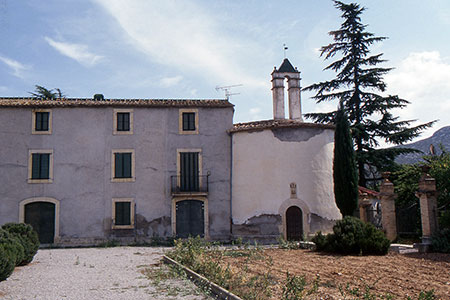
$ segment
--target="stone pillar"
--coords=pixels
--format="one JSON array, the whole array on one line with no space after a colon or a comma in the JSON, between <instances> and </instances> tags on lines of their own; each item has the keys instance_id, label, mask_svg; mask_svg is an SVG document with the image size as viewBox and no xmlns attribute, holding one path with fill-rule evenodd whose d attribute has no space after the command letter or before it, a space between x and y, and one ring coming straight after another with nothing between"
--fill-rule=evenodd
<instances>
[{"instance_id":1,"label":"stone pillar","mask_svg":"<svg viewBox=\"0 0 450 300\"><path fill-rule=\"evenodd\" d=\"M357 202L359 202L359 213L360 219L364 222L368 222L367 218L367 214L366 212L367 208L371 205L371 201L368 199L368 195L367 193L363 193L361 196L361 199Z\"/></svg>"},{"instance_id":2,"label":"stone pillar","mask_svg":"<svg viewBox=\"0 0 450 300\"><path fill-rule=\"evenodd\" d=\"M430 168L429 166L422 166L422 176L419 181L419 189L416 193L416 197L418 197L420 201L421 216L422 230L422 244L431 244L431 237L438 229L437 195L435 179L431 177L428 173Z\"/></svg>"},{"instance_id":3,"label":"stone pillar","mask_svg":"<svg viewBox=\"0 0 450 300\"><path fill-rule=\"evenodd\" d=\"M301 96L300 77L300 73L298 72L296 73L290 73L288 79L288 89L289 111L289 118L294 120L303 121L302 117L301 102Z\"/></svg>"},{"instance_id":4,"label":"stone pillar","mask_svg":"<svg viewBox=\"0 0 450 300\"><path fill-rule=\"evenodd\" d=\"M273 118L276 119L285 119L284 93L284 81L285 79L281 74L277 72L276 67L272 73L272 82L273 104Z\"/></svg>"},{"instance_id":5,"label":"stone pillar","mask_svg":"<svg viewBox=\"0 0 450 300\"><path fill-rule=\"evenodd\" d=\"M380 194L382 217L382 225L388 239L392 241L396 239L397 235L396 221L395 204L395 200L397 196L394 192L394 187L393 183L388 180L390 172L382 172L383 179L384 178L380 187Z\"/></svg>"}]
</instances>

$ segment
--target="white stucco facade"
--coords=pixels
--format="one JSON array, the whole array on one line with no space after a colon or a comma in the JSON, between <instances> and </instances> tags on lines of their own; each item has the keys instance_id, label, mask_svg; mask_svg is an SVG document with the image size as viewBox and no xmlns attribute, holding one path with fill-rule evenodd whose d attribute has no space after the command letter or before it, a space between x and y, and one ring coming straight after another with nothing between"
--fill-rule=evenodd
<instances>
[{"instance_id":1,"label":"white stucco facade","mask_svg":"<svg viewBox=\"0 0 450 300\"><path fill-rule=\"evenodd\" d=\"M326 128L308 127L306 123L305 126L285 128L271 128L254 131L238 131L233 133L232 140L233 149L232 208L233 224L244 224L253 217L260 215L278 215L283 202L298 203L304 214L314 214L321 218L329 220L338 220L341 215L335 203L333 192L332 161L334 134L334 130ZM311 216L306 216L308 224L303 224L304 230L310 228ZM292 195L290 184L296 183L296 197Z\"/></svg>"}]
</instances>

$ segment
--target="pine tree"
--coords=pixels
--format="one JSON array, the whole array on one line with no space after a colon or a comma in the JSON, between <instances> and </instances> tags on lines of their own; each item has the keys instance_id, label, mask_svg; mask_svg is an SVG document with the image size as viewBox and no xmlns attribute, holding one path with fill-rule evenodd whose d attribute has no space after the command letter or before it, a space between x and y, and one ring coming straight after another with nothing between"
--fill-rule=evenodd
<instances>
[{"instance_id":1,"label":"pine tree","mask_svg":"<svg viewBox=\"0 0 450 300\"><path fill-rule=\"evenodd\" d=\"M334 149L333 172L335 201L343 217L348 216L352 216L357 207L358 201L358 177L353 144L348 119L342 106L340 106L337 112L336 117L335 142Z\"/></svg>"},{"instance_id":2,"label":"pine tree","mask_svg":"<svg viewBox=\"0 0 450 300\"><path fill-rule=\"evenodd\" d=\"M385 92L386 86L382 77L392 69L377 66L386 61L381 58L382 54L371 55L369 49L372 44L382 41L387 37L377 37L366 31L367 25L361 24L361 15L365 9L354 3L348 4L335 0L335 7L341 11L344 21L341 25L340 29L329 33L333 37L334 42L321 48L321 56L326 60L333 58L337 55L342 56L323 70L331 70L337 73L335 79L310 85L303 90L316 91L314 98L317 103L325 101L339 100L347 112L354 142L359 176L359 185L366 186L367 182L367 166L382 169L391 165L398 154L414 152L414 149L401 148L375 149L379 144L379 139L391 144L398 145L409 141L416 137L425 129L431 126L433 122L426 123L413 127L409 126L414 120L401 121L389 111L393 109L405 107L409 102L396 96L376 94ZM317 123L335 123L336 111L326 113L314 113L305 115Z\"/></svg>"}]
</instances>

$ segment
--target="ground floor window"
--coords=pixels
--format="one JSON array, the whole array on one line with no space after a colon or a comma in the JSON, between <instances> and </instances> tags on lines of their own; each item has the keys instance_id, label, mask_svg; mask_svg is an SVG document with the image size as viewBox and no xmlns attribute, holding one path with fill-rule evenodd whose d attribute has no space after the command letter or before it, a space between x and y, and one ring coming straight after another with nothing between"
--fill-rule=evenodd
<instances>
[{"instance_id":1,"label":"ground floor window","mask_svg":"<svg viewBox=\"0 0 450 300\"><path fill-rule=\"evenodd\" d=\"M113 229L123 229L134 228L134 203L133 199L125 198L113 198L113 205L112 220L113 226L112 224Z\"/></svg>"}]
</instances>

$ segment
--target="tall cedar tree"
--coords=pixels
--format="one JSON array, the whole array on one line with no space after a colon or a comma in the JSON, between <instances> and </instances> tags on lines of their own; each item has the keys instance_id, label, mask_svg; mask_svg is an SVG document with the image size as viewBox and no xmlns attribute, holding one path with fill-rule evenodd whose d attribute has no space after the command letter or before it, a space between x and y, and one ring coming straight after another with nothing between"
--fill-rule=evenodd
<instances>
[{"instance_id":1,"label":"tall cedar tree","mask_svg":"<svg viewBox=\"0 0 450 300\"><path fill-rule=\"evenodd\" d=\"M333 172L335 201L343 217L348 216L352 216L357 207L358 201L358 177L356 165L354 149L348 120L344 110L342 106L340 106L337 112L336 117L335 142L334 151Z\"/></svg>"},{"instance_id":2,"label":"tall cedar tree","mask_svg":"<svg viewBox=\"0 0 450 300\"><path fill-rule=\"evenodd\" d=\"M333 58L338 54L340 58L329 65L323 70L332 70L337 73L335 79L310 85L303 90L310 91L316 91L314 98L317 103L325 101L339 100L343 105L348 116L355 148L359 179L359 185L367 186L367 167L373 167L381 169L391 166L397 155L417 151L413 149L402 148L374 149L379 145L378 140L383 140L391 144L398 145L409 141L416 137L425 129L431 126L433 122L426 123L415 127L410 127L410 123L415 120L400 121L388 111L406 106L409 102L396 96L376 94L379 92L385 92L386 85L383 81L383 76L391 70L391 68L383 68L376 66L386 61L381 59L382 54L370 55L369 47L376 42L383 41L387 37L377 37L366 31L367 25L362 24L360 16L365 9L354 3L348 4L334 0L335 7L341 11L344 20L339 30L329 32L335 42L321 48L321 56L326 60ZM305 116L319 123L335 123L336 111L326 113L312 113Z\"/></svg>"}]
</instances>

